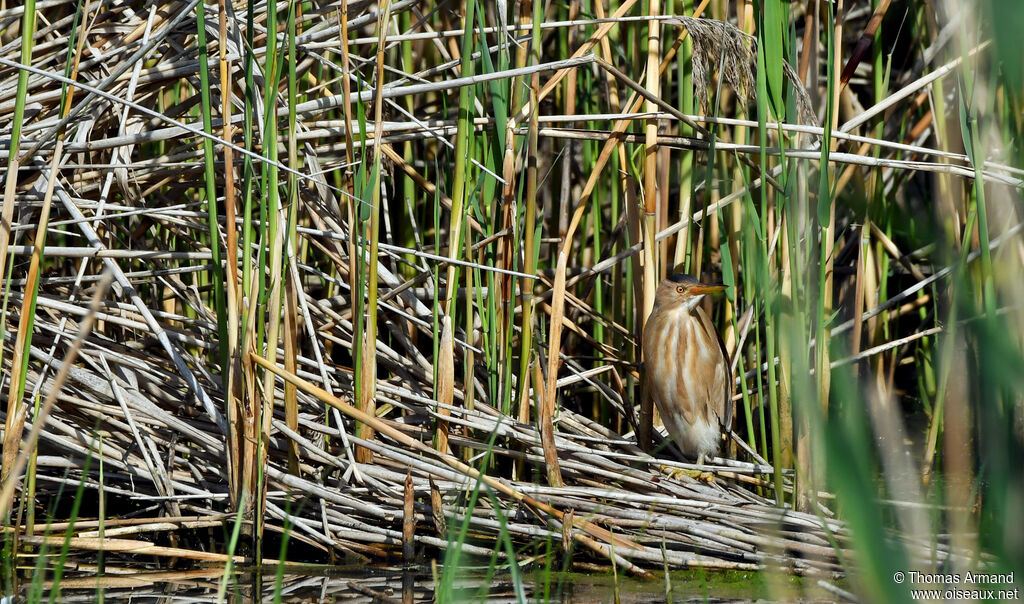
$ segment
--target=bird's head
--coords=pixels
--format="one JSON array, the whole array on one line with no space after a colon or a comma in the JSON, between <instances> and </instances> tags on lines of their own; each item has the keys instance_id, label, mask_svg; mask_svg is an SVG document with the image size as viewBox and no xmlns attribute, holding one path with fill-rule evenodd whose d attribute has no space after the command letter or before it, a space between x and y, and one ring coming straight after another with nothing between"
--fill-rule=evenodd
<instances>
[{"instance_id":1,"label":"bird's head","mask_svg":"<svg viewBox=\"0 0 1024 604\"><path fill-rule=\"evenodd\" d=\"M688 312L693 310L699 302L705 295L725 290L727 286L720 284L706 284L689 275L681 273L674 273L662 281L656 293L655 305L665 310L669 310L682 307Z\"/></svg>"}]
</instances>

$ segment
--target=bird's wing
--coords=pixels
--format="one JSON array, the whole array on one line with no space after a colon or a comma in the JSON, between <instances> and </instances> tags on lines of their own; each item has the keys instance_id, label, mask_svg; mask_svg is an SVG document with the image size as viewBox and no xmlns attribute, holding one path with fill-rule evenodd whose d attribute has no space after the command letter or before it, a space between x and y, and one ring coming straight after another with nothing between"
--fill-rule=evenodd
<instances>
[{"instance_id":1,"label":"bird's wing","mask_svg":"<svg viewBox=\"0 0 1024 604\"><path fill-rule=\"evenodd\" d=\"M727 429L731 429L733 424L734 406L733 398L734 390L734 381L731 372L731 360L722 338L716 332L719 346L721 350L724 361L723 373L725 374L724 395L722 407L719 411L719 417L721 425Z\"/></svg>"},{"instance_id":2,"label":"bird's wing","mask_svg":"<svg viewBox=\"0 0 1024 604\"><path fill-rule=\"evenodd\" d=\"M697 310L701 325L705 333L705 337L716 342L721 354L721 363L718 364L714 373L714 379L710 387L710 392L712 396L712 407L720 425L728 429L732 428L733 418L733 382L731 376L731 365L728 352L721 337L714 327L710 319L703 309L698 306Z\"/></svg>"}]
</instances>

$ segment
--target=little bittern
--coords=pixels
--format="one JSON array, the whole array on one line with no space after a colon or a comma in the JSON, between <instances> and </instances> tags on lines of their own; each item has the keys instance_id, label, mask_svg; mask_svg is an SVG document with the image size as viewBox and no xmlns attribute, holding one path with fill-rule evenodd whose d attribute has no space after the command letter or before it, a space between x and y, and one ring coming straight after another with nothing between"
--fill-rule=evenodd
<instances>
[{"instance_id":1,"label":"little bittern","mask_svg":"<svg viewBox=\"0 0 1024 604\"><path fill-rule=\"evenodd\" d=\"M647 393L652 398L670 435L683 453L703 464L705 456L717 454L723 429L728 430L732 422L732 383L727 353L720 337L699 302L705 295L723 290L726 286L705 284L688 275L673 274L661 282L656 293L653 310L644 327L642 342Z\"/></svg>"}]
</instances>

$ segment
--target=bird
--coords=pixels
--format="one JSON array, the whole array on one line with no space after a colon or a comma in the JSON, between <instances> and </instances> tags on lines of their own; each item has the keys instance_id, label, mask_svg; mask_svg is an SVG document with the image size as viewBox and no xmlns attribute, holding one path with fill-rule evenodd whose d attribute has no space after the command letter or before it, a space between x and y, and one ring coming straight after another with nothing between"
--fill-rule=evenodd
<instances>
[{"instance_id":1,"label":"bird","mask_svg":"<svg viewBox=\"0 0 1024 604\"><path fill-rule=\"evenodd\" d=\"M661 281L656 291L653 309L643 329L642 344L647 395L651 396L671 437L683 454L703 465L705 458L718 453L723 430L727 433L733 422L732 384L728 353L720 336L700 304L703 297L726 289L725 285L704 283L689 275L677 272Z\"/></svg>"}]
</instances>

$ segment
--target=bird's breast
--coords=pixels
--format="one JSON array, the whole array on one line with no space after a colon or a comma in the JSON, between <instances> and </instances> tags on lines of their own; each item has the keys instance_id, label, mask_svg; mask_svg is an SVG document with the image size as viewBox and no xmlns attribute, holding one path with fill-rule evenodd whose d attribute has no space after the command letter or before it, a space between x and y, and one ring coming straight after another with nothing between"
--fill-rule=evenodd
<instances>
[{"instance_id":1,"label":"bird's breast","mask_svg":"<svg viewBox=\"0 0 1024 604\"><path fill-rule=\"evenodd\" d=\"M699 309L673 308L654 313L646 326L643 341L645 360L650 391L663 416L678 413L689 424L699 421L708 422L713 415L723 415L719 408L727 397L727 366L715 333L708 318Z\"/></svg>"}]
</instances>

